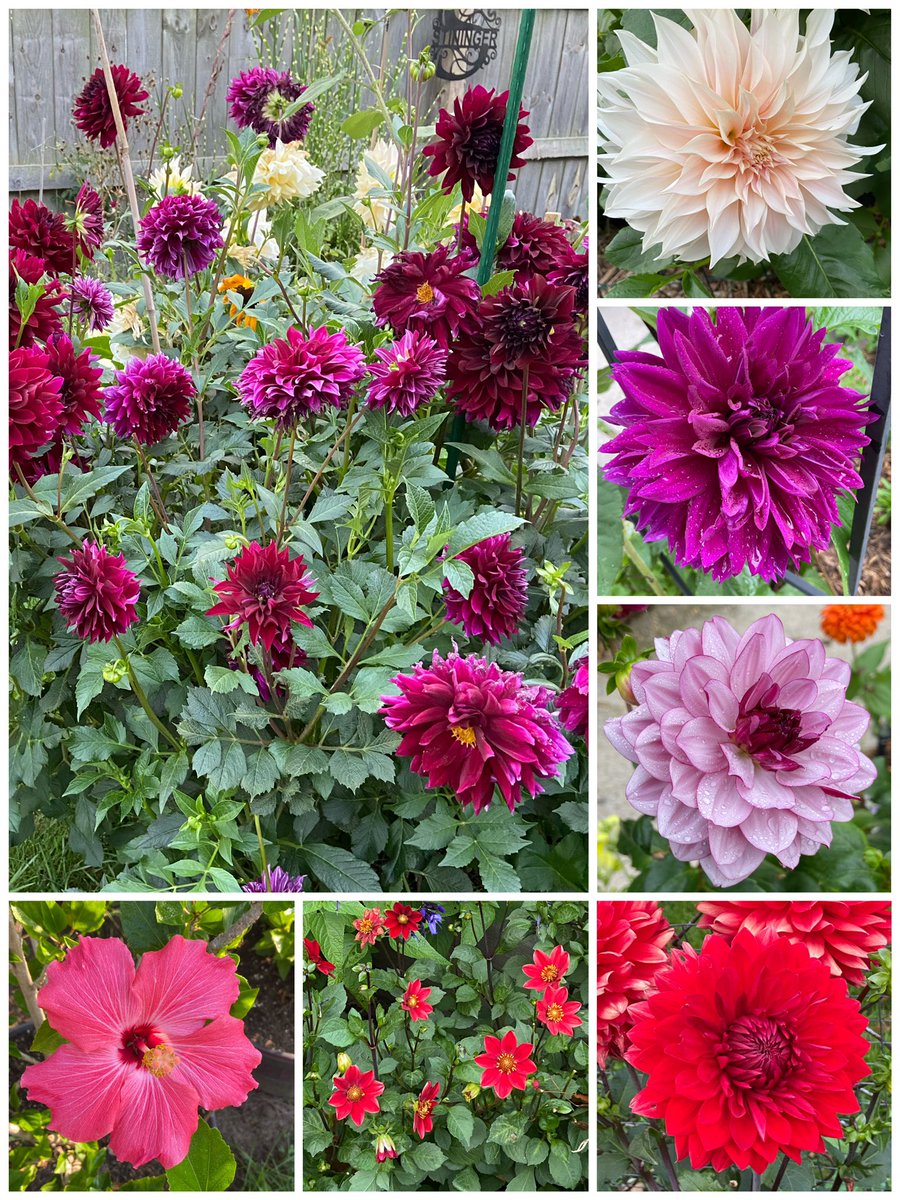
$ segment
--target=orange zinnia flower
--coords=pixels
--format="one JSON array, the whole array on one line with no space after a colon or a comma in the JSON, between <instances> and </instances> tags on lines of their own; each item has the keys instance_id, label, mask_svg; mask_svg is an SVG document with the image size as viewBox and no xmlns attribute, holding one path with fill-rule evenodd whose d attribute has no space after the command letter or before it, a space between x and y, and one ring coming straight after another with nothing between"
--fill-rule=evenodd
<instances>
[{"instance_id":1,"label":"orange zinnia flower","mask_svg":"<svg viewBox=\"0 0 900 1200\"><path fill-rule=\"evenodd\" d=\"M824 607L821 614L821 627L825 635L841 643L858 643L873 635L884 616L883 605L871 604L860 605L829 605Z\"/></svg>"}]
</instances>

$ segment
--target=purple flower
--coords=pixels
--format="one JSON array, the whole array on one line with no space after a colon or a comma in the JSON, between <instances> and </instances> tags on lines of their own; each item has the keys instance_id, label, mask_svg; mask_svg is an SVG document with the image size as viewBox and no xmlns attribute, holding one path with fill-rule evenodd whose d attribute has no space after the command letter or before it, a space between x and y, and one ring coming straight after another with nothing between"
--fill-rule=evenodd
<instances>
[{"instance_id":1,"label":"purple flower","mask_svg":"<svg viewBox=\"0 0 900 1200\"><path fill-rule=\"evenodd\" d=\"M590 680L589 660L585 656L577 664L572 683L559 694L556 704L561 725L570 732L578 736L586 737L589 725L589 702Z\"/></svg>"},{"instance_id":2,"label":"purple flower","mask_svg":"<svg viewBox=\"0 0 900 1200\"><path fill-rule=\"evenodd\" d=\"M112 321L114 314L114 303L111 293L100 281L88 276L75 276L70 283L70 293L72 309L76 317L87 324L90 329L98 331L104 329Z\"/></svg>"},{"instance_id":3,"label":"purple flower","mask_svg":"<svg viewBox=\"0 0 900 1200\"><path fill-rule=\"evenodd\" d=\"M444 906L437 904L424 904L419 906L424 922L432 936L436 935L444 918L445 909Z\"/></svg>"},{"instance_id":4,"label":"purple flower","mask_svg":"<svg viewBox=\"0 0 900 1200\"><path fill-rule=\"evenodd\" d=\"M362 352L348 342L342 329L331 335L325 326L312 330L307 337L298 328L290 327L285 339L277 339L265 345L247 365L236 383L241 400L254 419L273 418L283 428L293 427L302 417L319 412L328 404L339 408L347 404L357 382L364 376L366 369Z\"/></svg>"},{"instance_id":5,"label":"purple flower","mask_svg":"<svg viewBox=\"0 0 900 1200\"><path fill-rule=\"evenodd\" d=\"M788 869L832 840L831 822L851 820L854 800L876 777L875 767L858 748L870 721L866 709L845 700L851 671L849 663L828 657L818 639L788 641L779 617L770 614L754 622L742 637L721 616L657 642L657 660L636 662L629 678L638 705L624 716L606 722L605 732L614 749L638 766L627 787L627 798L639 812L656 817L659 830L679 861L698 860L715 886L730 886L748 878L770 852Z\"/></svg>"},{"instance_id":6,"label":"purple flower","mask_svg":"<svg viewBox=\"0 0 900 1200\"><path fill-rule=\"evenodd\" d=\"M88 642L108 641L125 630L138 619L136 606L140 593L139 581L129 569L123 555L113 555L101 544L85 539L81 548L73 551L71 560L59 559L65 570L55 577L58 608L68 628Z\"/></svg>"},{"instance_id":7,"label":"purple flower","mask_svg":"<svg viewBox=\"0 0 900 1200\"><path fill-rule=\"evenodd\" d=\"M496 94L477 84L453 102L453 111L440 110L435 127L436 141L423 148L422 154L432 159L427 168L431 176L442 176L441 187L448 194L459 181L464 200L471 202L476 184L485 195L493 191L509 93ZM520 107L513 147L508 180L515 179L514 171L524 166L523 152L534 142L523 119L530 114Z\"/></svg>"},{"instance_id":8,"label":"purple flower","mask_svg":"<svg viewBox=\"0 0 900 1200\"><path fill-rule=\"evenodd\" d=\"M116 383L106 389L106 419L119 437L135 437L142 445L152 445L173 433L191 413L191 402L196 392L191 373L174 359L160 353L143 359L136 357L129 359L124 371L116 373Z\"/></svg>"},{"instance_id":9,"label":"purple flower","mask_svg":"<svg viewBox=\"0 0 900 1200\"><path fill-rule=\"evenodd\" d=\"M659 356L641 352L618 352L612 374L626 395L610 413L610 420L626 428L603 448L613 457L605 469L606 479L629 490L625 510L649 541L667 541L677 564L710 572L716 581L736 575L745 567L766 581L779 580L788 568L810 560L811 551L827 548L833 526L841 524L836 503L838 492L862 486L857 470L860 451L870 441L862 429L871 421L861 395L837 382L853 363L838 357L840 345L825 343L826 329L816 331L801 308L744 309L719 307L715 325L707 311L696 308L690 317L672 308L660 310L658 325Z\"/></svg>"},{"instance_id":10,"label":"purple flower","mask_svg":"<svg viewBox=\"0 0 900 1200\"><path fill-rule=\"evenodd\" d=\"M375 349L375 356L379 361L367 366L372 379L368 386L367 398L369 407L376 408L387 406L389 410L409 417L421 406L431 401L445 381L446 375L447 352L439 347L436 341L427 334L410 330L394 343Z\"/></svg>"},{"instance_id":11,"label":"purple flower","mask_svg":"<svg viewBox=\"0 0 900 1200\"><path fill-rule=\"evenodd\" d=\"M222 217L215 203L197 195L173 194L166 196L151 208L141 220L137 243L137 250L159 275L172 279L181 279L192 276L210 265L223 245L221 233Z\"/></svg>"},{"instance_id":12,"label":"purple flower","mask_svg":"<svg viewBox=\"0 0 900 1200\"><path fill-rule=\"evenodd\" d=\"M232 118L239 128L252 127L256 132L268 135L270 148L279 140L286 143L302 140L306 137L315 108L311 103L304 104L291 116L285 118L285 113L306 90L306 86L294 80L289 72L280 72L272 68L254 67L249 71L241 73L230 82L226 98Z\"/></svg>"},{"instance_id":13,"label":"purple flower","mask_svg":"<svg viewBox=\"0 0 900 1200\"><path fill-rule=\"evenodd\" d=\"M511 535L507 533L483 540L456 556L456 560L468 564L474 577L471 591L465 597L445 579L443 585L447 621L462 626L467 637L479 638L491 644L497 644L505 637L512 637L517 633L527 606L527 573L524 567L524 553L520 548L511 546Z\"/></svg>"},{"instance_id":14,"label":"purple flower","mask_svg":"<svg viewBox=\"0 0 900 1200\"><path fill-rule=\"evenodd\" d=\"M276 866L268 869L266 874L259 879L242 885L242 891L250 893L298 893L303 891L306 875L292 877L280 867Z\"/></svg>"}]
</instances>

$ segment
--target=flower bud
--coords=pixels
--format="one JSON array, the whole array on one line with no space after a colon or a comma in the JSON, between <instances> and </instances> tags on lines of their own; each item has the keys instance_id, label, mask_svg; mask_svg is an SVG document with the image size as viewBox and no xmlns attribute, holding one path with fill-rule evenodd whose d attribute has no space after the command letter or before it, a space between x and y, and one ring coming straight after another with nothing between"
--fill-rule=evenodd
<instances>
[{"instance_id":1,"label":"flower bud","mask_svg":"<svg viewBox=\"0 0 900 1200\"><path fill-rule=\"evenodd\" d=\"M386 1134L379 1134L376 1139L375 1149L377 1162L381 1163L387 1159L395 1159L397 1155L395 1144L392 1138Z\"/></svg>"},{"instance_id":2,"label":"flower bud","mask_svg":"<svg viewBox=\"0 0 900 1200\"><path fill-rule=\"evenodd\" d=\"M480 1094L481 1089L479 1085L472 1083L468 1083L463 1089L463 1095L467 1102L470 1103Z\"/></svg>"},{"instance_id":3,"label":"flower bud","mask_svg":"<svg viewBox=\"0 0 900 1200\"><path fill-rule=\"evenodd\" d=\"M102 676L105 682L116 684L124 678L127 672L126 664L124 660L120 659L115 661L106 663L102 670Z\"/></svg>"},{"instance_id":4,"label":"flower bud","mask_svg":"<svg viewBox=\"0 0 900 1200\"><path fill-rule=\"evenodd\" d=\"M172 86L171 91L172 98L176 100L181 99L183 95L183 87L179 84L175 84L177 85Z\"/></svg>"},{"instance_id":5,"label":"flower bud","mask_svg":"<svg viewBox=\"0 0 900 1200\"><path fill-rule=\"evenodd\" d=\"M352 1061L349 1055L343 1051L337 1054L337 1064L338 1070L341 1074L345 1074L352 1065Z\"/></svg>"}]
</instances>

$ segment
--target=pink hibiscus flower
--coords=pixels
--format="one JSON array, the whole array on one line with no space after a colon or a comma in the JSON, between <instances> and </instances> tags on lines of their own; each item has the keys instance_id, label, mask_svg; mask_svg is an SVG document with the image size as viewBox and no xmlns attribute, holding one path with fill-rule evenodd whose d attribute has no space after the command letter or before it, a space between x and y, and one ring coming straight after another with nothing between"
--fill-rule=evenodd
<instances>
[{"instance_id":1,"label":"pink hibiscus flower","mask_svg":"<svg viewBox=\"0 0 900 1200\"><path fill-rule=\"evenodd\" d=\"M208 1110L241 1105L257 1084L251 1073L262 1057L245 1035L243 1022L228 1015L240 991L234 961L209 954L205 942L176 936L161 950L144 953L137 970L125 942L114 938L82 938L61 962L52 962L38 998L52 1028L67 1041L43 1062L28 1067L21 1080L30 1100L51 1108L50 1128L76 1142L93 1141L111 1133L110 1148L117 1158L138 1168L156 1157L167 1170L185 1159L198 1124L198 1106Z\"/></svg>"}]
</instances>

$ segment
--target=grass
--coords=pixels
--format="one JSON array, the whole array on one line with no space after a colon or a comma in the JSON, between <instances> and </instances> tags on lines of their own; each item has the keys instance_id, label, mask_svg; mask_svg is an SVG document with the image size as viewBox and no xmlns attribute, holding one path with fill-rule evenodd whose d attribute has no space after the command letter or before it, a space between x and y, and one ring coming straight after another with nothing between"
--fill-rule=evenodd
<instances>
[{"instance_id":1,"label":"grass","mask_svg":"<svg viewBox=\"0 0 900 1200\"><path fill-rule=\"evenodd\" d=\"M258 1192L273 1191L293 1191L295 1187L294 1166L295 1160L294 1147L290 1139L285 1138L275 1144L264 1157L253 1157L239 1150L235 1151L238 1167L234 1190Z\"/></svg>"},{"instance_id":2,"label":"grass","mask_svg":"<svg viewBox=\"0 0 900 1200\"><path fill-rule=\"evenodd\" d=\"M33 834L19 844L10 846L9 863L9 887L12 892L62 892L70 890L97 892L102 885L102 870L86 867L82 859L69 848L67 824L62 821L49 819L38 813L35 817L35 829Z\"/></svg>"}]
</instances>

